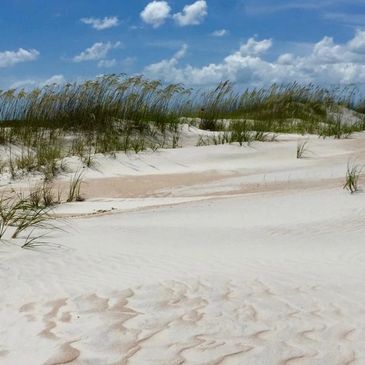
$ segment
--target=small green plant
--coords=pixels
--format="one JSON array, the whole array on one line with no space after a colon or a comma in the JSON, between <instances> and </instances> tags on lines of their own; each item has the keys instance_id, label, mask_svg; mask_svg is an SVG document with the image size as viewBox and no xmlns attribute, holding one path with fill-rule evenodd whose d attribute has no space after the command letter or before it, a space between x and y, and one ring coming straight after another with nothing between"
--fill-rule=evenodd
<instances>
[{"instance_id":1,"label":"small green plant","mask_svg":"<svg viewBox=\"0 0 365 365\"><path fill-rule=\"evenodd\" d=\"M9 158L8 162L10 175L11 175L11 179L13 179L13 181L16 177L16 164L15 164L12 152L12 149L10 145L9 150Z\"/></svg>"},{"instance_id":2,"label":"small green plant","mask_svg":"<svg viewBox=\"0 0 365 365\"><path fill-rule=\"evenodd\" d=\"M138 137L130 141L130 146L136 154L137 154L142 151L145 150L145 142L143 137Z\"/></svg>"},{"instance_id":3,"label":"small green plant","mask_svg":"<svg viewBox=\"0 0 365 365\"><path fill-rule=\"evenodd\" d=\"M234 121L230 123L231 136L230 134L230 143L237 142L238 142L241 147L243 143L247 143L250 144L254 139L252 132L250 131L248 127L248 123L245 121Z\"/></svg>"},{"instance_id":4,"label":"small green plant","mask_svg":"<svg viewBox=\"0 0 365 365\"><path fill-rule=\"evenodd\" d=\"M178 143L179 143L180 136L179 132L175 132L172 137L172 148L174 149L178 147Z\"/></svg>"},{"instance_id":5,"label":"small green plant","mask_svg":"<svg viewBox=\"0 0 365 365\"><path fill-rule=\"evenodd\" d=\"M198 147L203 146L207 146L211 143L210 142L208 137L204 138L204 136L200 136L198 141L196 145Z\"/></svg>"},{"instance_id":6,"label":"small green plant","mask_svg":"<svg viewBox=\"0 0 365 365\"><path fill-rule=\"evenodd\" d=\"M213 135L213 141L214 145L226 144L230 142L230 136L228 132L222 132L224 133L220 133Z\"/></svg>"},{"instance_id":7,"label":"small green plant","mask_svg":"<svg viewBox=\"0 0 365 365\"><path fill-rule=\"evenodd\" d=\"M297 144L296 153L296 157L297 159L301 159L301 158L305 157L305 153L308 152L308 141L298 141Z\"/></svg>"},{"instance_id":8,"label":"small green plant","mask_svg":"<svg viewBox=\"0 0 365 365\"><path fill-rule=\"evenodd\" d=\"M37 235L33 233L36 231L33 228L27 236L25 240L24 244L21 245L21 248L25 249L29 249L37 247L42 245L47 244L47 241L40 241L40 239L42 239L48 235L48 233L40 234Z\"/></svg>"},{"instance_id":9,"label":"small green plant","mask_svg":"<svg viewBox=\"0 0 365 365\"><path fill-rule=\"evenodd\" d=\"M80 170L75 172L73 176L71 177L69 185L69 191L68 195L67 202L81 201L85 200L81 197L80 190L81 192L81 186L83 182L83 172L84 171Z\"/></svg>"},{"instance_id":10,"label":"small green plant","mask_svg":"<svg viewBox=\"0 0 365 365\"><path fill-rule=\"evenodd\" d=\"M13 222L17 213L18 205L17 201L13 201L8 197L1 196L0 199L0 240L3 238L6 232Z\"/></svg>"},{"instance_id":11,"label":"small green plant","mask_svg":"<svg viewBox=\"0 0 365 365\"><path fill-rule=\"evenodd\" d=\"M0 175L4 173L7 166L7 162L2 159L0 159Z\"/></svg>"},{"instance_id":12,"label":"small green plant","mask_svg":"<svg viewBox=\"0 0 365 365\"><path fill-rule=\"evenodd\" d=\"M11 229L10 235L6 235L13 239L19 239L20 234L29 231L29 232L25 239L25 243L20 247L25 248L30 248L39 243L39 238L44 237L46 233L42 234L36 233L39 229L47 230L55 228L55 226L51 224L51 217L49 213L49 209L45 207L36 207L30 202L29 198L19 194L14 197L14 195L6 197L2 196L0 199L0 240L3 240L7 231Z\"/></svg>"},{"instance_id":13,"label":"small green plant","mask_svg":"<svg viewBox=\"0 0 365 365\"><path fill-rule=\"evenodd\" d=\"M253 140L261 142L265 142L269 140L270 140L269 134L264 132L265 131L255 131L252 138L253 138Z\"/></svg>"},{"instance_id":14,"label":"small green plant","mask_svg":"<svg viewBox=\"0 0 365 365\"><path fill-rule=\"evenodd\" d=\"M59 189L55 197L53 182L45 179L43 182L30 189L30 191L28 199L32 206L36 208L43 207L50 207L56 204L59 204L61 199L61 192Z\"/></svg>"},{"instance_id":15,"label":"small green plant","mask_svg":"<svg viewBox=\"0 0 365 365\"><path fill-rule=\"evenodd\" d=\"M95 155L91 154L92 153L87 152L81 159L83 163L84 163L86 167L90 168L95 166L96 162L95 161Z\"/></svg>"},{"instance_id":16,"label":"small green plant","mask_svg":"<svg viewBox=\"0 0 365 365\"><path fill-rule=\"evenodd\" d=\"M358 191L358 182L361 175L362 170L361 166L357 164L352 162L348 162L347 166L346 179L345 183L343 187L343 188L348 190L352 194Z\"/></svg>"},{"instance_id":17,"label":"small green plant","mask_svg":"<svg viewBox=\"0 0 365 365\"><path fill-rule=\"evenodd\" d=\"M59 171L58 164L58 160L60 160L62 156L61 153L61 147L58 142L53 145L44 145L42 144L36 148L36 155L37 165L38 169L43 172L46 179L50 180L56 176Z\"/></svg>"},{"instance_id":18,"label":"small green plant","mask_svg":"<svg viewBox=\"0 0 365 365\"><path fill-rule=\"evenodd\" d=\"M27 154L22 154L22 155L15 158L15 165L17 170L26 172L30 172L35 170L37 166L37 164L35 156L34 156L29 150Z\"/></svg>"},{"instance_id":19,"label":"small green plant","mask_svg":"<svg viewBox=\"0 0 365 365\"><path fill-rule=\"evenodd\" d=\"M20 200L19 203L16 215L12 223L16 228L12 236L13 239L17 238L20 233L30 228L34 229L35 228L49 228L49 224L48 222L50 218L49 214L49 210L45 207L34 208L25 200Z\"/></svg>"},{"instance_id":20,"label":"small green plant","mask_svg":"<svg viewBox=\"0 0 365 365\"><path fill-rule=\"evenodd\" d=\"M86 148L84 139L80 136L72 141L72 144L70 150L70 155L73 156L78 156L82 159L83 159L85 151Z\"/></svg>"}]
</instances>

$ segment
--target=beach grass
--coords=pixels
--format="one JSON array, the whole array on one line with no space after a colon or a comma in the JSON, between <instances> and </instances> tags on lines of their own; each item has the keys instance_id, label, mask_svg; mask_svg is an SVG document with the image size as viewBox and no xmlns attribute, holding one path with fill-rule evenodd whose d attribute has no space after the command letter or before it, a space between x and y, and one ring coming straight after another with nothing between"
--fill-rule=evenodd
<instances>
[{"instance_id":1,"label":"beach grass","mask_svg":"<svg viewBox=\"0 0 365 365\"><path fill-rule=\"evenodd\" d=\"M0 146L8 149L8 160L1 160L0 172L8 171L13 179L30 172L41 172L47 180L51 180L63 170L63 159L68 156L78 156L85 167L92 167L95 153L114 155L119 152L132 151L136 153L149 149L153 151L159 148L176 148L180 146L181 125L187 122L212 131L221 131L212 138L197 144L250 143L254 141L272 141L278 133L316 134L324 138L347 138L354 132L365 129L364 100L355 96L352 89L338 89L330 90L313 85L303 85L296 83L285 85L273 85L269 88L238 90L237 86L226 80L209 90L192 90L180 84L165 85L160 80L148 80L141 76L106 75L93 80L60 85L54 84L31 90L9 90L0 92ZM357 118L352 124L344 121L340 112L345 109L352 111Z\"/></svg>"},{"instance_id":2,"label":"beach grass","mask_svg":"<svg viewBox=\"0 0 365 365\"><path fill-rule=\"evenodd\" d=\"M356 163L357 162L349 161L347 165L347 168L345 182L343 188L348 190L352 194L358 191L359 189L359 179L361 175L363 167Z\"/></svg>"},{"instance_id":3,"label":"beach grass","mask_svg":"<svg viewBox=\"0 0 365 365\"><path fill-rule=\"evenodd\" d=\"M305 155L308 151L308 142L307 140L305 141L299 141L297 142L296 155L297 159L301 159L301 158L305 157Z\"/></svg>"},{"instance_id":4,"label":"beach grass","mask_svg":"<svg viewBox=\"0 0 365 365\"><path fill-rule=\"evenodd\" d=\"M50 208L45 206L35 205L30 196L24 196L21 194L16 194L16 196L12 195L0 197L0 241L6 240L10 241L14 240L18 242L21 241L21 248L29 248L39 243L39 238L44 237L47 233L49 231L56 227L52 224L52 217L50 214Z\"/></svg>"}]
</instances>

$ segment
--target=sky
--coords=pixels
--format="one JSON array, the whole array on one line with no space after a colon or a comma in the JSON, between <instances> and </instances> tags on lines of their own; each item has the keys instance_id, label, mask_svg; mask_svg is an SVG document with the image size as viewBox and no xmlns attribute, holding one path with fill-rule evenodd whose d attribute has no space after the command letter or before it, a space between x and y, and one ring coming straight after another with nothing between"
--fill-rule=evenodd
<instances>
[{"instance_id":1,"label":"sky","mask_svg":"<svg viewBox=\"0 0 365 365\"><path fill-rule=\"evenodd\" d=\"M32 88L51 83L61 83L92 79L102 74L125 73L129 75L142 74L151 79L160 79L167 83L182 83L189 87L205 88L227 79L243 87L266 87L274 83L298 82L325 85L365 85L365 0L165 0L72 0L67 1L51 0L2 0L0 20L0 89L17 88Z\"/></svg>"}]
</instances>

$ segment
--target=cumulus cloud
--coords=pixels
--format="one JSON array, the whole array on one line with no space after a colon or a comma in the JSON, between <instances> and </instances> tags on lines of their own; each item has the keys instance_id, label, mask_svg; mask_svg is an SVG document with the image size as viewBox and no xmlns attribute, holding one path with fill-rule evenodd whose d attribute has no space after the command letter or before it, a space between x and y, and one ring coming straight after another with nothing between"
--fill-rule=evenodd
<instances>
[{"instance_id":1,"label":"cumulus cloud","mask_svg":"<svg viewBox=\"0 0 365 365\"><path fill-rule=\"evenodd\" d=\"M358 30L353 38L346 43L338 44L329 36L312 45L311 50L305 55L298 56L292 53L284 53L273 61L267 60L267 53L274 46L271 39L258 40L251 38L236 51L226 56L221 62L208 64L201 67L196 67L191 65L181 66L180 61L187 51L185 45L185 51L181 50L178 58L176 54L170 59L160 61L145 68L145 74L150 77L161 78L169 82L182 82L189 85L206 85L213 84L226 79L239 83L253 86L270 84L274 82L281 83L296 81L306 83L311 82L325 84L338 84L365 83L365 31Z\"/></svg>"},{"instance_id":2,"label":"cumulus cloud","mask_svg":"<svg viewBox=\"0 0 365 365\"><path fill-rule=\"evenodd\" d=\"M181 26L197 25L200 24L208 13L207 10L208 6L205 0L199 0L194 3L190 5L186 5L183 9L183 11L173 15L173 18L178 25Z\"/></svg>"},{"instance_id":3,"label":"cumulus cloud","mask_svg":"<svg viewBox=\"0 0 365 365\"><path fill-rule=\"evenodd\" d=\"M155 28L157 28L163 24L170 15L170 14L171 9L169 5L166 1L158 1L154 0L148 4L140 14L141 17L144 22L151 25Z\"/></svg>"},{"instance_id":4,"label":"cumulus cloud","mask_svg":"<svg viewBox=\"0 0 365 365\"><path fill-rule=\"evenodd\" d=\"M95 29L98 30L102 30L118 26L119 22L118 17L114 16L110 17L105 17L101 19L99 18L92 18L94 17L88 18L81 18L81 22L85 24L90 25Z\"/></svg>"},{"instance_id":5,"label":"cumulus cloud","mask_svg":"<svg viewBox=\"0 0 365 365\"><path fill-rule=\"evenodd\" d=\"M98 43L95 43L90 47L73 58L74 63L75 62L92 61L96 61L104 59L107 55L110 50L121 47L121 42L117 42L113 43L109 42L105 43L101 42L96 42Z\"/></svg>"},{"instance_id":6,"label":"cumulus cloud","mask_svg":"<svg viewBox=\"0 0 365 365\"><path fill-rule=\"evenodd\" d=\"M212 31L212 36L217 37L221 37L225 36L229 34L229 31L225 29L219 29L221 30L217 30L213 32Z\"/></svg>"},{"instance_id":7,"label":"cumulus cloud","mask_svg":"<svg viewBox=\"0 0 365 365\"><path fill-rule=\"evenodd\" d=\"M280 65L290 65L294 63L295 61L295 56L293 54L289 53L285 53L285 54L280 55L277 60L277 63Z\"/></svg>"},{"instance_id":8,"label":"cumulus cloud","mask_svg":"<svg viewBox=\"0 0 365 365\"><path fill-rule=\"evenodd\" d=\"M185 43L173 56L172 58L167 60L163 60L157 63L149 65L145 69L145 73L152 76L157 78L161 77L168 81L172 81L183 82L182 78L184 77L182 70L179 70L178 67L179 60L183 58L186 54L188 47ZM179 79L179 81L176 80Z\"/></svg>"},{"instance_id":9,"label":"cumulus cloud","mask_svg":"<svg viewBox=\"0 0 365 365\"><path fill-rule=\"evenodd\" d=\"M244 73L248 78L251 69L262 67L263 72L264 62L254 54L261 53L268 49L271 44L270 40L257 41L252 38L242 45L238 51L227 56L221 63L217 64L213 63L199 68L190 65L183 67L179 67L179 60L185 55L187 47L186 45L176 54L171 59L166 60L150 65L145 68L145 73L151 77L161 77L165 80L171 82L185 83L195 85L201 85L219 82L224 79L229 79L233 81L238 81L238 70L242 71L240 77L242 78Z\"/></svg>"},{"instance_id":10,"label":"cumulus cloud","mask_svg":"<svg viewBox=\"0 0 365 365\"><path fill-rule=\"evenodd\" d=\"M256 41L254 38L250 38L247 42L246 44L241 45L239 53L244 56L246 55L249 56L258 55L267 51L272 47L272 40L268 39L260 41Z\"/></svg>"},{"instance_id":11,"label":"cumulus cloud","mask_svg":"<svg viewBox=\"0 0 365 365\"><path fill-rule=\"evenodd\" d=\"M37 59L40 53L37 50L33 49L28 50L21 48L20 48L16 51L8 51L0 52L0 68L4 68L15 65L15 64L23 62L32 61Z\"/></svg>"},{"instance_id":12,"label":"cumulus cloud","mask_svg":"<svg viewBox=\"0 0 365 365\"><path fill-rule=\"evenodd\" d=\"M348 46L350 50L354 52L365 53L365 33L364 31L360 31L358 30L354 38L348 42Z\"/></svg>"}]
</instances>

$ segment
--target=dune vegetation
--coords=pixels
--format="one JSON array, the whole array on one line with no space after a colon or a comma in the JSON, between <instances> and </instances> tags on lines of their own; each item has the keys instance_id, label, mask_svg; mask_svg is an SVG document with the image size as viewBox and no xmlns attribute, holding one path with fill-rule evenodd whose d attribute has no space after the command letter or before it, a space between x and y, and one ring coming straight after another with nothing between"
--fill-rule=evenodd
<instances>
[{"instance_id":1,"label":"dune vegetation","mask_svg":"<svg viewBox=\"0 0 365 365\"><path fill-rule=\"evenodd\" d=\"M6 151L7 159L0 159L0 173L8 171L12 178L35 171L42 172L48 181L66 168L63 159L67 156L78 156L86 167L93 165L93 156L98 153L115 155L119 151L133 151L137 153L145 149L174 148L179 146L181 124L188 123L199 128L220 132L210 139L201 138L197 145L229 143L244 143L254 141L274 141L276 133L286 133L315 134L321 137L344 138L356 131L365 129L364 103L352 89L329 90L311 85L273 85L267 89L255 89L238 92L232 83L226 81L207 91L189 89L179 84L164 85L161 81L145 79L141 76L109 75L85 82L61 85L54 84L28 91L12 89L0 93L0 148ZM351 122L342 120L343 110L353 113Z\"/></svg>"}]
</instances>

